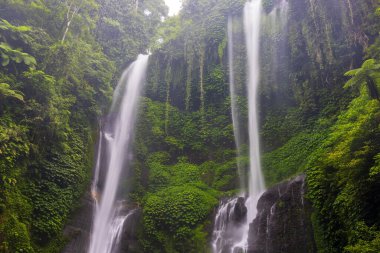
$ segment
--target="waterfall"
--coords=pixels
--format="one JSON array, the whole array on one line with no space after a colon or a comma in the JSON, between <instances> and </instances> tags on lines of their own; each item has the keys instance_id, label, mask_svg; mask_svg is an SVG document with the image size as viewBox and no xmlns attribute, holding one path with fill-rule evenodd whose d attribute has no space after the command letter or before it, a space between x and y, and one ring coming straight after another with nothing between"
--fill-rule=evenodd
<instances>
[{"instance_id":1,"label":"waterfall","mask_svg":"<svg viewBox=\"0 0 380 253\"><path fill-rule=\"evenodd\" d=\"M97 210L99 205L98 198L98 186L100 170L101 157L102 151L103 136L103 132L101 130L99 133L99 142L97 150L97 157L95 165L94 176L91 186L91 196L95 203L95 207Z\"/></svg>"},{"instance_id":2,"label":"waterfall","mask_svg":"<svg viewBox=\"0 0 380 253\"><path fill-rule=\"evenodd\" d=\"M247 72L248 100L248 114L249 146L250 170L247 205L248 211L248 222L252 222L256 215L256 207L259 196L263 192L265 188L263 176L261 171L258 124L258 110L257 91L260 78L259 50L260 24L261 11L262 5L261 0L252 0L251 2L247 2L244 9L244 27L246 36L247 58L248 59L247 64L248 68Z\"/></svg>"},{"instance_id":3,"label":"waterfall","mask_svg":"<svg viewBox=\"0 0 380 253\"><path fill-rule=\"evenodd\" d=\"M248 177L248 191L246 194L247 198L245 202L246 208L246 216L236 222L237 210L241 213L242 207L238 204L242 197L238 197L234 198L229 201L221 203L216 215L213 233L212 249L214 253L228 252L232 253L241 251L246 252L248 247L248 239L249 225L255 218L257 211L256 206L259 198L265 188L263 176L261 171L259 141L258 120L258 109L257 92L260 79L259 49L260 41L260 27L262 3L261 0L253 0L246 3L244 9L244 27L247 51L247 80L248 102L248 120L250 168ZM235 138L239 155L240 153L239 133L238 130L238 118L236 114L236 94L234 82L233 59L233 44L232 21L229 17L228 26L228 48L230 79L231 107Z\"/></svg>"},{"instance_id":4,"label":"waterfall","mask_svg":"<svg viewBox=\"0 0 380 253\"><path fill-rule=\"evenodd\" d=\"M230 249L234 245L236 241L240 241L242 236L241 222L236 222L236 219L233 218L235 214L234 212L234 208L240 198L236 197L228 200L221 201L218 208L214 223L212 242L212 246L213 252L218 253L224 252L225 249ZM237 93L235 85L234 72L234 56L233 49L234 51L233 36L233 20L230 15L228 18L228 49L229 71L229 83L231 102L231 111L235 141L237 152L237 157L241 157L241 141L239 121L239 115L237 101ZM237 163L240 180L240 185L242 189L245 189L245 180L239 159L237 159ZM241 195L245 195L243 191Z\"/></svg>"},{"instance_id":5,"label":"waterfall","mask_svg":"<svg viewBox=\"0 0 380 253\"><path fill-rule=\"evenodd\" d=\"M246 41L247 55L247 80L248 102L248 121L249 143L249 152L250 168L248 178L248 196L245 204L247 208L247 218L245 223L241 229L243 234L241 241L236 243L232 248L232 252L241 248L246 253L248 246L248 242L249 224L255 219L257 212L257 203L260 196L264 191L265 189L264 181L261 169L259 141L258 120L258 109L257 92L260 79L260 63L259 59L260 47L260 27L262 3L261 0L253 0L246 3L244 9L244 28Z\"/></svg>"},{"instance_id":6,"label":"waterfall","mask_svg":"<svg viewBox=\"0 0 380 253\"><path fill-rule=\"evenodd\" d=\"M234 46L233 37L233 20L230 15L228 18L228 55L229 77L229 83L231 102L231 112L233 125L233 129L235 141L237 152L237 157L239 158L241 155L241 137L240 133L239 114L237 100L237 91L235 86L234 63L234 54L233 50ZM238 159L237 163L240 180L240 186L243 190L245 187L245 182L242 169L241 163Z\"/></svg>"},{"instance_id":7,"label":"waterfall","mask_svg":"<svg viewBox=\"0 0 380 253\"><path fill-rule=\"evenodd\" d=\"M118 243L124 222L134 211L122 214L123 205L116 197L118 192L120 176L124 168L129 166L126 163L127 158L131 151L130 147L136 119L136 113L140 95L145 79L145 75L149 56L145 55L139 55L136 61L131 64L124 72L118 84L113 97L113 102L104 132L105 142L105 155L107 159L105 175L104 187L99 195L97 186L99 177L101 150L98 151L98 156L92 188L92 192L97 206L90 240L89 253L109 253L114 252ZM99 143L99 148L103 146L101 137Z\"/></svg>"}]
</instances>

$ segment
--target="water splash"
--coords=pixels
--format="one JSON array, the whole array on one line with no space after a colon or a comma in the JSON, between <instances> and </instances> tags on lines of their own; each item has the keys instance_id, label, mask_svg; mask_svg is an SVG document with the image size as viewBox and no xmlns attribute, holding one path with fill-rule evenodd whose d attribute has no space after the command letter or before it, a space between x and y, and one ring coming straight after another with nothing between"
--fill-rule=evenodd
<instances>
[{"instance_id":1,"label":"water splash","mask_svg":"<svg viewBox=\"0 0 380 253\"><path fill-rule=\"evenodd\" d=\"M107 142L105 155L107 156L106 177L103 192L99 194L96 186L97 182L93 184L96 194L101 196L95 198L99 201L94 219L92 232L90 240L89 253L109 253L113 251L117 242L114 237L119 234L112 231L119 231L125 220L120 218L118 208L115 208L116 198L121 173L126 166L126 158L130 152L130 146L136 119L136 114L138 103L145 78L146 69L148 64L149 55L139 55L136 61L131 64L123 74L114 93L113 102L104 135ZM94 179L99 180L99 170ZM98 163L96 166L100 166L100 157Z\"/></svg>"},{"instance_id":2,"label":"water splash","mask_svg":"<svg viewBox=\"0 0 380 253\"><path fill-rule=\"evenodd\" d=\"M109 235L103 243L106 245L106 251L104 252L114 252L116 251L121 239L124 225L127 221L129 219L132 217L136 210L136 209L129 211L126 215L122 215L123 210L123 206L119 206L116 213L115 217L112 221L112 223L110 227Z\"/></svg>"}]
</instances>

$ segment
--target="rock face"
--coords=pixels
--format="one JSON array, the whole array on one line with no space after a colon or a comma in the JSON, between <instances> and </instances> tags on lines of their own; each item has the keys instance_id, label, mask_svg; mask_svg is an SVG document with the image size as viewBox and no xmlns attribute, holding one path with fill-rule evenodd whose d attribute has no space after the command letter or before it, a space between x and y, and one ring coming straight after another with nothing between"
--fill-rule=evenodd
<instances>
[{"instance_id":1,"label":"rock face","mask_svg":"<svg viewBox=\"0 0 380 253\"><path fill-rule=\"evenodd\" d=\"M317 252L316 250L311 219L311 205L305 198L305 176L298 176L297 178L280 184L267 190L260 198L258 204L258 213L256 218L250 225L248 243L248 253L313 253Z\"/></svg>"},{"instance_id":2,"label":"rock face","mask_svg":"<svg viewBox=\"0 0 380 253\"><path fill-rule=\"evenodd\" d=\"M142 211L139 207L138 209L134 208L133 209L135 210L131 216L131 217L126 220L124 224L122 237L120 241L120 248L118 252L128 253L141 252L141 250L139 247L137 235L138 225L139 227L142 215Z\"/></svg>"},{"instance_id":3,"label":"rock face","mask_svg":"<svg viewBox=\"0 0 380 253\"><path fill-rule=\"evenodd\" d=\"M246 222L247 214L247 208L245 205L245 198L241 197L239 197L236 202L236 203L233 208L233 212L231 213L232 219L234 222L238 224Z\"/></svg>"},{"instance_id":4,"label":"rock face","mask_svg":"<svg viewBox=\"0 0 380 253\"><path fill-rule=\"evenodd\" d=\"M91 224L92 224L93 212L94 205L93 204L93 200L91 196L89 189L83 197L82 196L81 205L73 216L72 220L68 222L64 230L64 236L67 238L68 242L64 249L63 248L62 253L86 253L89 241Z\"/></svg>"}]
</instances>

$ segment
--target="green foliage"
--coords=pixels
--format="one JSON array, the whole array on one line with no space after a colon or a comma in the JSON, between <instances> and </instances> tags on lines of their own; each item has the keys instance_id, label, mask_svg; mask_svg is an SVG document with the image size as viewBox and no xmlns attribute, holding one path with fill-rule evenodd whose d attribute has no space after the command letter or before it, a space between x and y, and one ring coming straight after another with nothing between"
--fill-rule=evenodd
<instances>
[{"instance_id":1,"label":"green foliage","mask_svg":"<svg viewBox=\"0 0 380 253\"><path fill-rule=\"evenodd\" d=\"M163 1L159 0L131 1L124 1L113 0L109 1L102 1L99 12L101 13L96 25L97 26L95 34L97 39L104 49L105 54L111 59L124 68L126 63L132 62L139 53L146 53L147 49L151 48L150 45L157 42L158 37L154 37L155 32L157 27L161 26L161 18L167 16L167 9ZM145 14L145 11L150 11L149 15ZM166 31L164 35L169 35Z\"/></svg>"},{"instance_id":2,"label":"green foliage","mask_svg":"<svg viewBox=\"0 0 380 253\"><path fill-rule=\"evenodd\" d=\"M193 240L206 237L200 228L193 230L197 224L204 221L217 203L215 197L206 192L191 185L185 185L181 186L171 187L157 193L148 195L146 203L144 207L144 227L152 245L146 245L147 249L161 248L165 252L181 252L187 248L191 248L196 249L196 247L192 247ZM172 244L168 242L169 238L173 238ZM197 247L204 249L205 245L200 245ZM167 249L164 245L170 245ZM164 236L165 234L170 235L170 237Z\"/></svg>"},{"instance_id":3,"label":"green foliage","mask_svg":"<svg viewBox=\"0 0 380 253\"><path fill-rule=\"evenodd\" d=\"M0 228L0 232L5 235L4 241L0 245L0 252L18 252L16 253L22 252L31 253L35 252L30 245L30 239L28 231L26 225L18 220L15 216L11 215L8 218Z\"/></svg>"},{"instance_id":4,"label":"green foliage","mask_svg":"<svg viewBox=\"0 0 380 253\"><path fill-rule=\"evenodd\" d=\"M264 154L262 158L262 164L265 177L265 181L268 186L270 186L283 180L287 179L305 171L309 161L312 157L312 155L324 141L326 138L326 132L313 132L309 133L305 132L301 132L292 138L283 146L271 152Z\"/></svg>"},{"instance_id":5,"label":"green foliage","mask_svg":"<svg viewBox=\"0 0 380 253\"><path fill-rule=\"evenodd\" d=\"M13 61L18 64L23 63L33 68L35 67L36 63L36 59L28 54L16 49L12 49L9 45L3 42L0 45L1 63L3 67L7 66L11 61Z\"/></svg>"},{"instance_id":6,"label":"green foliage","mask_svg":"<svg viewBox=\"0 0 380 253\"><path fill-rule=\"evenodd\" d=\"M380 116L379 112L380 106L378 100L370 100L367 94L363 91L361 96L353 100L348 110L342 113L328 138L322 145L317 156L309 164L308 176L309 196L317 211L317 222L324 232L323 236L324 244L320 252L341 252L346 245L352 245L346 247L347 252L356 252L361 248L363 252L377 246L375 240L372 247L370 238L357 238L356 234L361 234L365 229L361 232L356 230L359 224L378 225L378 212L379 202L371 197L379 194L376 189L378 174L375 172L371 175L371 167L376 171L376 157L380 150L378 144L380 135L378 127ZM368 242L362 241L364 239Z\"/></svg>"},{"instance_id":7,"label":"green foliage","mask_svg":"<svg viewBox=\"0 0 380 253\"><path fill-rule=\"evenodd\" d=\"M12 97L20 101L24 101L24 100L23 96L21 92L10 89L10 85L5 83L0 83L0 96L7 97Z\"/></svg>"},{"instance_id":8,"label":"green foliage","mask_svg":"<svg viewBox=\"0 0 380 253\"><path fill-rule=\"evenodd\" d=\"M224 191L234 190L237 184L237 170L235 156L235 152L227 147L233 145L232 127L229 116L225 115L225 111L229 112L228 105L217 95L224 93L217 82L224 81L224 75L222 69L217 67L207 78L207 88L210 94L209 107L204 113L206 119L204 122L200 112L185 112L180 110L172 105L168 105L165 100L160 102L144 98L141 104L135 143L136 147L138 163L142 165L142 169L135 181L134 190L131 195L135 201L142 202L143 208L143 229L140 235L139 240L145 252L208 252L209 248L207 242L209 235L204 223L209 221L211 212L217 203L216 198ZM212 91L219 94L214 96L215 100L211 101ZM213 106L222 108L218 109Z\"/></svg>"},{"instance_id":9,"label":"green foliage","mask_svg":"<svg viewBox=\"0 0 380 253\"><path fill-rule=\"evenodd\" d=\"M0 30L5 31L20 32L24 32L32 30L30 26L15 26L10 23L6 20L5 19L1 19L0 22Z\"/></svg>"},{"instance_id":10,"label":"green foliage","mask_svg":"<svg viewBox=\"0 0 380 253\"><path fill-rule=\"evenodd\" d=\"M93 143L92 134L96 127L98 117L108 108L112 92L111 83L115 73L114 62L108 59L92 35L86 31L88 25L94 24L93 15L86 12L97 6L90 7L91 1L84 3L74 19L64 43L55 43L54 38L63 36L54 25L62 25L61 15L68 9L56 1L32 2L9 1L0 3L1 9L13 14L0 21L0 57L4 67L0 71L0 202L2 209L0 216L0 242L1 252L59 252L64 242L62 231L63 227L83 192L89 180L89 170L91 166L89 155ZM82 28L78 29L77 25L86 20L91 21ZM40 23L39 15L48 23ZM26 6L31 7L28 12L24 12ZM12 24L24 24L19 27ZM73 40L72 35L78 36Z\"/></svg>"},{"instance_id":11,"label":"green foliage","mask_svg":"<svg viewBox=\"0 0 380 253\"><path fill-rule=\"evenodd\" d=\"M376 237L372 240L368 240L369 238L362 239L356 244L352 246L349 246L345 247L345 252L350 253L375 253L379 252L380 248L380 234L378 231Z\"/></svg>"},{"instance_id":12,"label":"green foliage","mask_svg":"<svg viewBox=\"0 0 380 253\"><path fill-rule=\"evenodd\" d=\"M360 86L365 84L367 88L369 93L372 98L380 100L379 92L380 80L380 64L377 64L374 59L370 59L365 61L362 65L362 67L357 69L351 70L345 73L345 76L353 77L345 84L344 88L355 86Z\"/></svg>"}]
</instances>

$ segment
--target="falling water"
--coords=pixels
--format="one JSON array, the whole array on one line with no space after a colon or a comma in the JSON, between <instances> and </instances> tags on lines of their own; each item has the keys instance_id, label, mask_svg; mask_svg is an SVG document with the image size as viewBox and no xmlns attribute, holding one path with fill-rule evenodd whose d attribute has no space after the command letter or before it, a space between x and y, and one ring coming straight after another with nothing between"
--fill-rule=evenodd
<instances>
[{"instance_id":1,"label":"falling water","mask_svg":"<svg viewBox=\"0 0 380 253\"><path fill-rule=\"evenodd\" d=\"M221 203L216 215L213 234L213 239L212 246L215 253L227 252L232 253L241 251L246 252L248 247L248 239L249 225L255 217L257 212L256 206L259 198L265 188L264 182L261 170L260 158L259 141L257 99L257 91L259 83L260 66L259 61L259 50L260 24L262 3L261 0L253 0L245 3L244 14L244 27L246 40L247 54L247 77L248 103L248 119L249 141L250 172L249 174L247 199L245 203L247 210L247 216L245 220L242 224L236 224L231 218L234 214L233 206L236 205L238 198L235 198L225 203ZM229 50L230 82L231 102L232 116L234 127L235 139L239 133L237 131L237 124L238 120L235 114L236 110L236 99L234 83L233 56L232 22L229 18L228 28ZM237 141L238 150L239 145Z\"/></svg>"},{"instance_id":2,"label":"falling water","mask_svg":"<svg viewBox=\"0 0 380 253\"><path fill-rule=\"evenodd\" d=\"M240 132L239 115L237 101L237 91L235 86L234 67L234 55L233 51L234 46L233 37L233 20L230 15L228 18L228 49L229 71L229 82L231 102L231 110L233 126L233 130L235 139L235 143L237 151L237 157L239 158L241 155L241 137ZM238 159L237 163L240 180L240 185L243 190L245 187L245 182L242 169L241 163L239 159Z\"/></svg>"},{"instance_id":3,"label":"falling water","mask_svg":"<svg viewBox=\"0 0 380 253\"><path fill-rule=\"evenodd\" d=\"M223 249L228 248L233 245L234 241L234 223L232 222L233 208L237 202L237 198L233 198L232 200L224 201L226 202L221 202L217 211L217 214L215 218L215 222L213 231L213 235L212 248L215 253L223 252Z\"/></svg>"},{"instance_id":4,"label":"falling water","mask_svg":"<svg viewBox=\"0 0 380 253\"><path fill-rule=\"evenodd\" d=\"M236 241L240 241L242 236L241 225L239 222L237 225L233 218L234 212L234 207L238 201L238 197L227 200L221 201L216 215L213 229L212 248L214 253L220 253L232 247ZM237 95L234 76L234 55L233 50L234 46L233 41L233 21L231 16L228 17L228 48L229 70L229 80L231 103L231 110L235 143L237 151L237 157L240 157L241 153L240 133L237 99ZM239 158L237 163L240 180L241 189L245 189L245 181Z\"/></svg>"},{"instance_id":5,"label":"falling water","mask_svg":"<svg viewBox=\"0 0 380 253\"><path fill-rule=\"evenodd\" d=\"M99 205L98 198L98 186L100 170L101 157L102 151L103 136L103 132L101 130L99 133L99 142L97 152L97 157L95 165L94 176L93 181L91 187L91 195L95 203L95 206L97 210Z\"/></svg>"},{"instance_id":6,"label":"falling water","mask_svg":"<svg viewBox=\"0 0 380 253\"><path fill-rule=\"evenodd\" d=\"M259 83L260 66L259 61L259 45L260 25L261 9L262 5L261 0L253 0L246 3L244 10L244 27L246 36L246 40L248 65L248 80L247 84L248 88L248 99L249 145L250 169L248 199L246 204L248 209L248 222L252 222L256 215L256 206L259 197L265 188L264 182L261 170L259 142L258 119L258 112L257 108L258 104L257 99L257 91Z\"/></svg>"},{"instance_id":7,"label":"falling water","mask_svg":"<svg viewBox=\"0 0 380 253\"><path fill-rule=\"evenodd\" d=\"M246 201L247 213L247 221L242 227L243 236L241 241L236 243L232 248L232 252L239 249L246 251L248 246L248 241L249 225L254 219L256 217L257 211L256 205L260 196L263 192L265 188L263 176L261 171L258 124L258 111L257 92L260 79L259 75L260 73L259 55L260 43L260 30L261 12L262 4L261 0L253 0L246 3L244 9L244 26L247 51L247 79L248 101L248 117L249 147L250 169L248 184L248 197Z\"/></svg>"},{"instance_id":8,"label":"falling water","mask_svg":"<svg viewBox=\"0 0 380 253\"><path fill-rule=\"evenodd\" d=\"M131 213L125 214L121 213L122 204L116 200L120 176L122 171L125 166L126 157L130 152L130 146L135 123L137 107L145 76L149 56L145 55L139 55L136 61L130 65L123 74L114 93L113 102L111 110L104 135L107 142L106 149L107 162L106 171L106 177L104 183L104 188L100 196L99 202L94 219L92 232L90 240L89 253L109 253L113 252L120 237L122 226ZM98 196L97 190L97 183L99 172L99 167L96 167L96 172L92 189L93 191L93 196ZM100 154L98 154L98 160L96 166L100 166ZM98 203L98 197L94 199Z\"/></svg>"}]
</instances>

